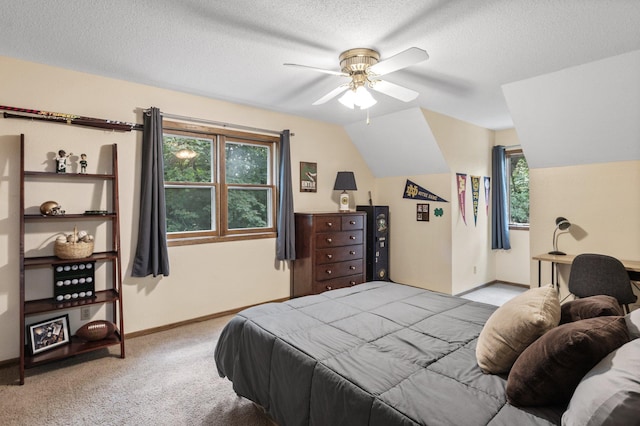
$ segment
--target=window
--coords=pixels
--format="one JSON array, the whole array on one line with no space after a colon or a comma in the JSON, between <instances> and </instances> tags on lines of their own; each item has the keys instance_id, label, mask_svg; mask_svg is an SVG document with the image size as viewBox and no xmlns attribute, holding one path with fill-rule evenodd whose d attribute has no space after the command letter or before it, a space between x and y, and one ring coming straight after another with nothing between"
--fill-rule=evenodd
<instances>
[{"instance_id":1,"label":"window","mask_svg":"<svg viewBox=\"0 0 640 426\"><path fill-rule=\"evenodd\" d=\"M270 136L164 121L163 149L167 230L170 245L178 245L253 238L275 237L276 187L274 171L278 138Z\"/></svg>"},{"instance_id":2,"label":"window","mask_svg":"<svg viewBox=\"0 0 640 426\"><path fill-rule=\"evenodd\" d=\"M511 228L528 228L529 224L529 171L527 162L522 150L507 151L507 169L509 173L508 191L509 191L509 218Z\"/></svg>"}]
</instances>

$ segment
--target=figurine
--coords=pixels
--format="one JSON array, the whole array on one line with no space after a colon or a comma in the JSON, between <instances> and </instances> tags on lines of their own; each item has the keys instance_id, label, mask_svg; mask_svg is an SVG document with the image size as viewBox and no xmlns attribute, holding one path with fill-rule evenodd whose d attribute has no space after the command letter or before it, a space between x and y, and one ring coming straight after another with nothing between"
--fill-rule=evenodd
<instances>
[{"instance_id":1,"label":"figurine","mask_svg":"<svg viewBox=\"0 0 640 426\"><path fill-rule=\"evenodd\" d=\"M68 157L72 155L72 153L66 154L66 151L61 149L58 153L57 157L55 158L57 166L56 169L56 173L66 173Z\"/></svg>"},{"instance_id":2,"label":"figurine","mask_svg":"<svg viewBox=\"0 0 640 426\"><path fill-rule=\"evenodd\" d=\"M80 155L81 158L79 162L80 166L80 172L78 173L84 174L88 173L86 171L87 165L88 163L86 157L86 153L85 155L84 153Z\"/></svg>"}]
</instances>

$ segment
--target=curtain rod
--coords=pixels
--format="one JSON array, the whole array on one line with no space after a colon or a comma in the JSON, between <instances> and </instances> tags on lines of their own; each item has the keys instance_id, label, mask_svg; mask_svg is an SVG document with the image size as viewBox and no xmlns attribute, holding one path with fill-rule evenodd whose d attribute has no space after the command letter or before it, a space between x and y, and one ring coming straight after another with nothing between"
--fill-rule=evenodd
<instances>
[{"instance_id":1,"label":"curtain rod","mask_svg":"<svg viewBox=\"0 0 640 426\"><path fill-rule=\"evenodd\" d=\"M205 124L214 125L219 127L236 129L250 131L260 133L266 133L271 134L282 135L282 131L273 130L254 127L235 124L210 120L191 117L172 114L161 112L161 116L172 119L195 122ZM148 114L149 109L145 109L144 112ZM290 133L290 136L295 136L295 133Z\"/></svg>"}]
</instances>

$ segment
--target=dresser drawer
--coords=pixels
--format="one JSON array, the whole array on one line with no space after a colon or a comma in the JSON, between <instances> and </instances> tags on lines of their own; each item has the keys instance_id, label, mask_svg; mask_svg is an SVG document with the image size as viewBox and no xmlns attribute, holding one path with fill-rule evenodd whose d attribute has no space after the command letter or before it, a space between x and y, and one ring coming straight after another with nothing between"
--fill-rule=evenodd
<instances>
[{"instance_id":1,"label":"dresser drawer","mask_svg":"<svg viewBox=\"0 0 640 426\"><path fill-rule=\"evenodd\" d=\"M352 216L343 216L342 218L341 227L342 231L354 230L359 229L363 229L364 225L364 217L359 215L354 215Z\"/></svg>"},{"instance_id":2,"label":"dresser drawer","mask_svg":"<svg viewBox=\"0 0 640 426\"><path fill-rule=\"evenodd\" d=\"M355 230L353 231L331 233L320 233L315 235L315 243L317 248L324 248L350 245L363 244L363 230Z\"/></svg>"},{"instance_id":3,"label":"dresser drawer","mask_svg":"<svg viewBox=\"0 0 640 426\"><path fill-rule=\"evenodd\" d=\"M315 273L315 278L317 281L328 280L335 278L351 275L360 274L363 272L363 261L360 259L352 261L340 262L327 264L317 265Z\"/></svg>"},{"instance_id":4,"label":"dresser drawer","mask_svg":"<svg viewBox=\"0 0 640 426\"><path fill-rule=\"evenodd\" d=\"M367 236L366 230L368 226L367 213L362 211L350 212L295 212L296 258L292 265L291 297L298 297L312 294L316 294L333 289L347 287L365 282L366 278Z\"/></svg>"},{"instance_id":5,"label":"dresser drawer","mask_svg":"<svg viewBox=\"0 0 640 426\"><path fill-rule=\"evenodd\" d=\"M339 262L355 259L361 259L363 256L363 249L362 245L355 245L353 246L347 246L330 248L318 249L315 254L315 264L321 264Z\"/></svg>"},{"instance_id":6,"label":"dresser drawer","mask_svg":"<svg viewBox=\"0 0 640 426\"><path fill-rule=\"evenodd\" d=\"M331 290L353 286L364 282L364 274L359 274L361 275L356 275L344 277L339 278L320 282L315 282L312 287L312 293L316 294Z\"/></svg>"},{"instance_id":7,"label":"dresser drawer","mask_svg":"<svg viewBox=\"0 0 640 426\"><path fill-rule=\"evenodd\" d=\"M324 216L316 219L315 228L316 232L322 232L341 231L342 217L340 216Z\"/></svg>"}]
</instances>

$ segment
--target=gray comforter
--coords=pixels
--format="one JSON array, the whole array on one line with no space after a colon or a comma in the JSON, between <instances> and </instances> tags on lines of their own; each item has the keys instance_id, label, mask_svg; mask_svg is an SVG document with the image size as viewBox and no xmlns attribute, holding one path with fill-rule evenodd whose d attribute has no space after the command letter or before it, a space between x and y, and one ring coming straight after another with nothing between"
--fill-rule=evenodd
<instances>
[{"instance_id":1,"label":"gray comforter","mask_svg":"<svg viewBox=\"0 0 640 426\"><path fill-rule=\"evenodd\" d=\"M538 425L559 424L564 407L548 407L523 411L505 402L506 377L483 374L476 363L475 344L483 325L496 307L408 286L386 282L371 282L352 287L295 299L282 303L270 303L246 309L233 318L223 330L215 350L215 359L220 376L230 378L236 393L262 406L279 425L365 425L378 426L401 425Z\"/></svg>"}]
</instances>

